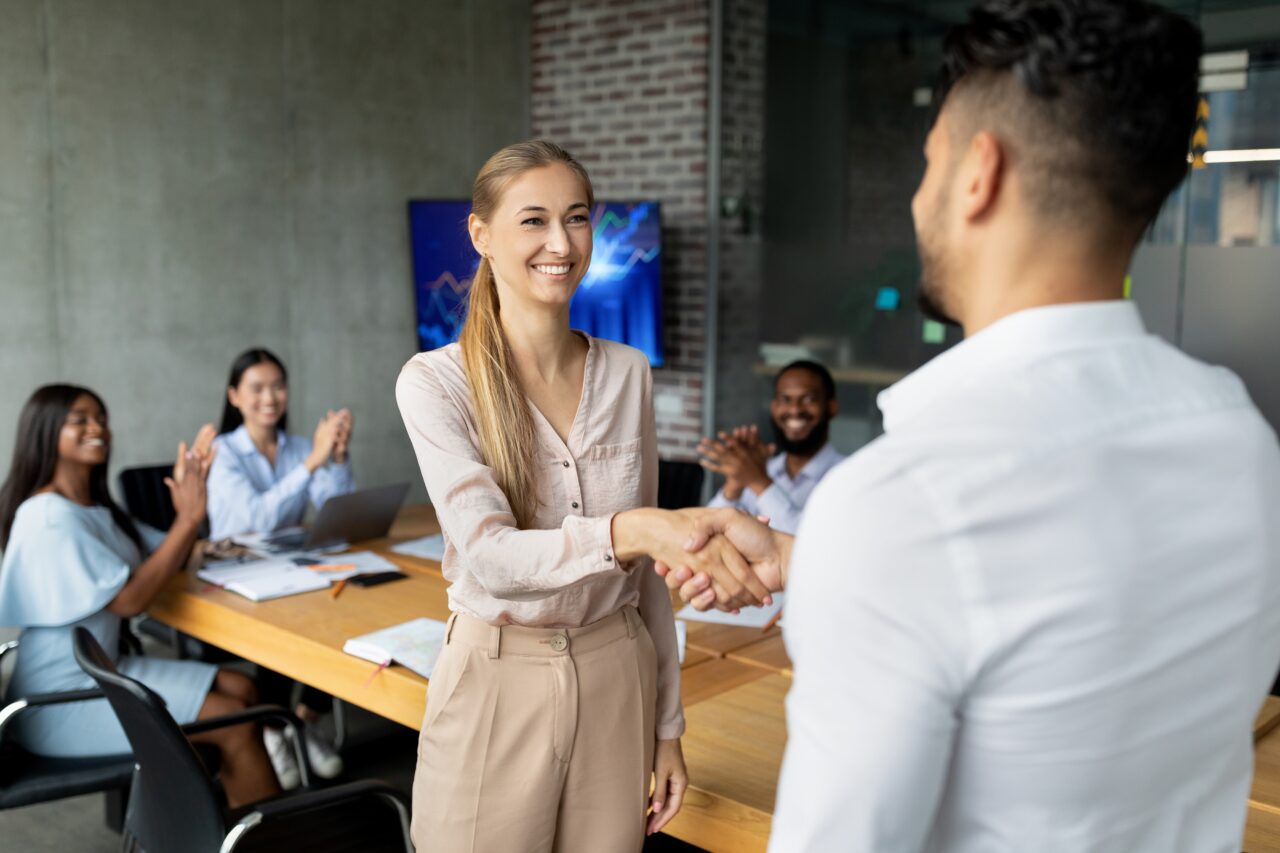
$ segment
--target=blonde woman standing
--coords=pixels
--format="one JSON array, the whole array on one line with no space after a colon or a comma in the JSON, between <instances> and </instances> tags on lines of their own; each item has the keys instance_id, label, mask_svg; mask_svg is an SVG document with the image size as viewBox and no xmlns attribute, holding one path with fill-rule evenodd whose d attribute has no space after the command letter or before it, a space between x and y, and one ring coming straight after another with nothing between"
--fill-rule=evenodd
<instances>
[{"instance_id":1,"label":"blonde woman standing","mask_svg":"<svg viewBox=\"0 0 1280 853\"><path fill-rule=\"evenodd\" d=\"M649 366L642 352L570 330L569 303L591 260L593 191L586 172L563 148L535 140L504 148L489 159L476 178L468 230L481 259L471 290L468 316L458 343L413 357L398 377L397 400L447 543L443 562L452 612L444 650L430 681L414 786L413 835L418 848L457 851L635 851L678 812L688 782L679 740L684 728L672 607L664 584L653 572L645 555L682 564L692 524L680 513L649 509L656 501L658 463ZM702 558L750 575L737 553L720 538Z\"/></svg>"}]
</instances>

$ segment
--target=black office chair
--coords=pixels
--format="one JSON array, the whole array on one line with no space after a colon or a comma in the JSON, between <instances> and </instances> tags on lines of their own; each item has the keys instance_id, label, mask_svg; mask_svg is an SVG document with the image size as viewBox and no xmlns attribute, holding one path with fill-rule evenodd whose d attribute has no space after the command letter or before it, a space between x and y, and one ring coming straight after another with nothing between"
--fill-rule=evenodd
<instances>
[{"instance_id":1,"label":"black office chair","mask_svg":"<svg viewBox=\"0 0 1280 853\"><path fill-rule=\"evenodd\" d=\"M695 462L659 460L658 507L665 509L677 509L698 506L702 503L701 493L705 472L703 468Z\"/></svg>"},{"instance_id":2,"label":"black office chair","mask_svg":"<svg viewBox=\"0 0 1280 853\"><path fill-rule=\"evenodd\" d=\"M132 517L160 531L167 531L177 517L165 478L170 477L174 468L171 464L136 467L122 470L119 475L119 484L125 507ZM179 658L218 664L238 660L236 656L181 632L143 613L133 621L137 631L173 649ZM335 737L334 744L340 749L346 740L347 730L344 710L340 701L333 699ZM208 522L202 526L201 537L208 536Z\"/></svg>"},{"instance_id":3,"label":"black office chair","mask_svg":"<svg viewBox=\"0 0 1280 853\"><path fill-rule=\"evenodd\" d=\"M168 531L176 518L176 511L164 480L172 475L173 467L170 463L162 465L140 466L122 470L119 475L119 483L125 506L132 517L160 531Z\"/></svg>"},{"instance_id":4,"label":"black office chair","mask_svg":"<svg viewBox=\"0 0 1280 853\"><path fill-rule=\"evenodd\" d=\"M222 717L178 726L157 694L137 681L119 674L108 656L85 628L75 629L74 652L79 665L95 680L115 711L134 750L136 767L125 825L125 849L203 853L257 850L361 851L392 850L413 851L409 835L408 802L402 793L380 781L360 781L317 790L304 790L233 810L224 807L218 788L185 736L228 726L267 719L283 720L296 752L305 787L310 784L309 766L300 742L301 723L284 709L264 705ZM373 801L391 805L391 809L371 807Z\"/></svg>"},{"instance_id":5,"label":"black office chair","mask_svg":"<svg viewBox=\"0 0 1280 853\"><path fill-rule=\"evenodd\" d=\"M134 769L134 762L131 754L89 758L50 758L32 754L4 737L5 728L22 713L32 708L104 698L104 694L96 689L32 695L14 699L0 709L0 811L97 792L104 792L106 824L119 833L123 823L124 805ZM0 663L18 649L18 641L0 644Z\"/></svg>"},{"instance_id":6,"label":"black office chair","mask_svg":"<svg viewBox=\"0 0 1280 853\"><path fill-rule=\"evenodd\" d=\"M134 519L160 531L167 531L176 519L176 512L165 479L171 476L173 467L170 463L123 469L119 475L119 484L125 508ZM133 621L137 631L174 649L179 657L218 663L236 659L220 650L215 650L184 634L144 614Z\"/></svg>"}]
</instances>

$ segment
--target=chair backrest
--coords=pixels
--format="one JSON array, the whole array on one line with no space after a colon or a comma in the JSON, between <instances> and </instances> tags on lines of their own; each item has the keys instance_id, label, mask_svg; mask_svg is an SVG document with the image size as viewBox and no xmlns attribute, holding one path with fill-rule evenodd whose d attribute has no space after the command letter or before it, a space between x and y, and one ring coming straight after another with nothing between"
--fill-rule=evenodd
<instances>
[{"instance_id":1,"label":"chair backrest","mask_svg":"<svg viewBox=\"0 0 1280 853\"><path fill-rule=\"evenodd\" d=\"M94 679L107 697L132 747L136 765L126 825L145 851L181 850L185 853L212 853L219 849L226 832L225 816L212 781L198 756L166 708L162 697L141 683L119 674L113 663L87 629L78 626L74 633L74 654L81 668Z\"/></svg>"},{"instance_id":2,"label":"chair backrest","mask_svg":"<svg viewBox=\"0 0 1280 853\"><path fill-rule=\"evenodd\" d=\"M695 462L660 460L659 471L658 507L665 509L678 509L701 505L701 493L705 473L703 468Z\"/></svg>"},{"instance_id":3,"label":"chair backrest","mask_svg":"<svg viewBox=\"0 0 1280 853\"><path fill-rule=\"evenodd\" d=\"M167 531L177 517L168 488L163 480L172 475L173 465L153 465L123 469L119 475L119 482L125 506L131 516L160 531Z\"/></svg>"}]
</instances>

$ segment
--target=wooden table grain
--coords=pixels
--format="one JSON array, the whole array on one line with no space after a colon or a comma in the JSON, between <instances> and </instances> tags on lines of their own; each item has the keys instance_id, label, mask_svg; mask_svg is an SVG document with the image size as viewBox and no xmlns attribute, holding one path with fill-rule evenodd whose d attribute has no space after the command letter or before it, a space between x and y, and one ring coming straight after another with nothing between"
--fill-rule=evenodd
<instances>
[{"instance_id":1,"label":"wooden table grain","mask_svg":"<svg viewBox=\"0 0 1280 853\"><path fill-rule=\"evenodd\" d=\"M1254 722L1255 748L1255 760L1254 775L1248 805L1247 820L1243 848L1248 853L1269 853L1280 850L1280 727L1280 698L1268 696Z\"/></svg>"},{"instance_id":2,"label":"wooden table grain","mask_svg":"<svg viewBox=\"0 0 1280 853\"><path fill-rule=\"evenodd\" d=\"M341 652L347 639L424 616L445 621L448 617L446 583L442 577L416 572L399 581L363 588L348 584L336 600L323 590L256 603L205 583L190 572L182 572L167 584L148 609L151 616L199 639L405 725L418 729L424 713L426 680L397 664L376 673L376 665Z\"/></svg>"},{"instance_id":3,"label":"wooden table grain","mask_svg":"<svg viewBox=\"0 0 1280 853\"><path fill-rule=\"evenodd\" d=\"M789 676L791 675L791 661L786 651L781 631L773 630L768 637L729 652L726 658L764 668L770 671Z\"/></svg>"},{"instance_id":4,"label":"wooden table grain","mask_svg":"<svg viewBox=\"0 0 1280 853\"><path fill-rule=\"evenodd\" d=\"M784 699L791 682L785 675L767 673L763 668L728 660L701 663L700 667L736 667L745 681L714 696L690 703L685 709L688 727L683 743L691 784L682 810L668 826L667 833L712 851L764 851L767 847L777 783L786 738Z\"/></svg>"},{"instance_id":5,"label":"wooden table grain","mask_svg":"<svg viewBox=\"0 0 1280 853\"><path fill-rule=\"evenodd\" d=\"M759 629L712 623L689 621L687 645L716 657L723 657L736 650L754 644L768 636Z\"/></svg>"}]
</instances>

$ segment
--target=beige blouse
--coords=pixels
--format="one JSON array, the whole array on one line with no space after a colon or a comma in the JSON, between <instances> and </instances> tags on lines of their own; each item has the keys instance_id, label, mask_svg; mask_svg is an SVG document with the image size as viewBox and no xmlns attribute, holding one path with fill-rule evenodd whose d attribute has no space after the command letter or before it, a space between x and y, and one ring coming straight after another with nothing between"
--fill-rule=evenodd
<instances>
[{"instance_id":1,"label":"beige blouse","mask_svg":"<svg viewBox=\"0 0 1280 853\"><path fill-rule=\"evenodd\" d=\"M679 738L684 728L673 612L667 589L647 559L621 563L613 557L610 519L619 511L656 504L658 462L651 373L644 353L617 343L587 337L589 345L581 400L566 445L534 405L530 405L538 438L537 488L539 504L531 529L520 530L490 467L482 461L470 392L458 343L412 357L402 370L396 385L396 398L445 538L443 572L449 583L450 608L496 625L513 624L541 627L577 627L599 620L630 604L636 606L653 639L658 659L657 738Z\"/></svg>"}]
</instances>

